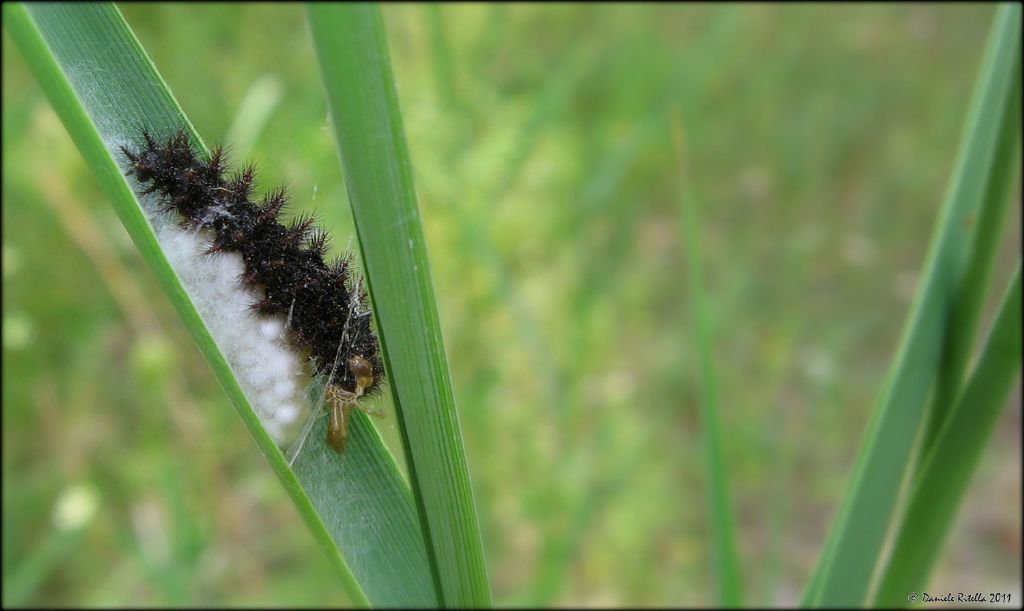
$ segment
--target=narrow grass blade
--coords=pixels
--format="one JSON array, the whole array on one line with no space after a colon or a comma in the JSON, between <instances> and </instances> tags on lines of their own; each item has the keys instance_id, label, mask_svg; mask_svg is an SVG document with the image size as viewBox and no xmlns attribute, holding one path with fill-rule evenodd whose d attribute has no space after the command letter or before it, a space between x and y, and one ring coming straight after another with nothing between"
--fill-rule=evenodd
<instances>
[{"instance_id":1,"label":"narrow grass blade","mask_svg":"<svg viewBox=\"0 0 1024 611\"><path fill-rule=\"evenodd\" d=\"M718 606L738 607L742 605L741 581L734 529L735 522L729 497L727 469L724 461L718 412L717 383L712 353L713 335L703 296L704 288L701 276L701 256L699 240L698 219L691 181L686 168L682 123L678 119L673 122L673 132L677 157L680 168L681 191L680 196L682 242L686 253L691 336L696 339L700 372L700 397L705 457L710 496L710 512L712 519L712 536L715 564L715 576Z\"/></svg>"},{"instance_id":2,"label":"narrow grass blade","mask_svg":"<svg viewBox=\"0 0 1024 611\"><path fill-rule=\"evenodd\" d=\"M962 387L963 377L971 355L989 280L998 248L1006 214L1011 202L1010 191L1020 168L1021 122L1021 66L1019 56L1014 71L1016 78L1009 91L1010 99L1004 111L995 156L985 188L981 209L976 221L967 223L967 229L974 229L970 259L963 272L950 311L940 370L923 445L923 454L933 447L938 433Z\"/></svg>"},{"instance_id":3,"label":"narrow grass blade","mask_svg":"<svg viewBox=\"0 0 1024 611\"><path fill-rule=\"evenodd\" d=\"M908 592L925 590L931 569L939 557L943 542L994 427L1020 372L1022 351L1021 270L1019 266L1003 300L987 342L976 368L939 433L932 448L925 456L886 570L875 601L878 606L906 605Z\"/></svg>"},{"instance_id":4,"label":"narrow grass blade","mask_svg":"<svg viewBox=\"0 0 1024 611\"><path fill-rule=\"evenodd\" d=\"M412 486L426 536L428 551L444 606L482 606L491 604L480 534L446 360L424 240L381 15L376 5L352 4L310 4L308 13L329 103L379 329L390 386L402 433Z\"/></svg>"},{"instance_id":5,"label":"narrow grass blade","mask_svg":"<svg viewBox=\"0 0 1024 611\"><path fill-rule=\"evenodd\" d=\"M430 3L423 6L428 27L432 57L432 64L439 102L447 109L451 110L462 107L460 101L456 94L456 90L452 54L445 31L441 5L436 3Z\"/></svg>"},{"instance_id":6,"label":"narrow grass blade","mask_svg":"<svg viewBox=\"0 0 1024 611\"><path fill-rule=\"evenodd\" d=\"M999 137L999 128L1020 55L1020 5L1000 5L968 117L956 169L941 210L914 305L897 354L859 452L851 483L826 547L819 570L805 594L804 603L813 606L863 606L892 516L915 438L925 415L924 405L937 374L946 323L955 282L966 263L969 241L963 237L967 220L976 215Z\"/></svg>"},{"instance_id":7,"label":"narrow grass blade","mask_svg":"<svg viewBox=\"0 0 1024 611\"><path fill-rule=\"evenodd\" d=\"M361 413L354 420L348 451L342 456L327 453L322 435L313 439L293 470L261 424L233 372L180 279L166 257L145 214L115 158L117 143L133 141L143 125L155 131L184 125L200 148L201 141L115 6L111 4L4 4L3 21L82 155L115 205L115 210L174 305L247 428L332 564L354 605L437 605L437 599L410 491L378 437Z\"/></svg>"}]
</instances>

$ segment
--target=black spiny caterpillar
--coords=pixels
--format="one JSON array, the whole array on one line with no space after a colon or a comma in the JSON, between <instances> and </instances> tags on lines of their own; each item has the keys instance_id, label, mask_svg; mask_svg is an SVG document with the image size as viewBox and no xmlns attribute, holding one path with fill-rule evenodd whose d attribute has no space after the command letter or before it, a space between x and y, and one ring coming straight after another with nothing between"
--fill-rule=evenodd
<instances>
[{"instance_id":1,"label":"black spiny caterpillar","mask_svg":"<svg viewBox=\"0 0 1024 611\"><path fill-rule=\"evenodd\" d=\"M351 270L351 255L345 255L328 264L323 259L330 238L324 230L315 226L313 216L300 216L286 226L279 220L288 200L285 189L279 188L255 202L252 196L254 166L247 165L228 179L223 146L214 149L208 162L199 158L183 128L162 143L144 129L139 149L121 148L130 165L128 172L148 186L142 194L158 193L164 211L175 211L181 218L181 226L207 230L212 234L212 244L205 253L234 252L241 254L245 272L238 281L260 290L265 297L251 307L262 315L279 315L288 319L288 335L294 347L309 352L315 372L327 381L326 396L332 406L327 441L337 452L343 451L347 436L347 411L360 397L378 391L384 372L369 309L360 312L355 305L368 303L366 292Z\"/></svg>"}]
</instances>

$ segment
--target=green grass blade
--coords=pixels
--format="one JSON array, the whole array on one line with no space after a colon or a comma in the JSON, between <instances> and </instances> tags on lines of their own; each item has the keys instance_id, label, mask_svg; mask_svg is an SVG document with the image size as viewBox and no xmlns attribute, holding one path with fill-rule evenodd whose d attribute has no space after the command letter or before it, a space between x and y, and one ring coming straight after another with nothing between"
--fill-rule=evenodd
<instances>
[{"instance_id":1,"label":"green grass blade","mask_svg":"<svg viewBox=\"0 0 1024 611\"><path fill-rule=\"evenodd\" d=\"M674 125L676 154L679 159L681 187L681 239L686 252L691 336L696 339L699 363L700 397L707 479L710 489L710 511L712 518L712 544L715 567L717 601L720 606L738 607L742 605L741 582L738 555L736 549L734 528L735 522L729 497L727 470L723 455L717 394L717 383L712 354L713 338L711 324L703 297L704 286L701 277L701 256L698 226L699 220L693 194L692 181L687 172L682 128L678 120Z\"/></svg>"},{"instance_id":2,"label":"green grass blade","mask_svg":"<svg viewBox=\"0 0 1024 611\"><path fill-rule=\"evenodd\" d=\"M480 534L446 360L426 252L382 19L376 5L310 4L308 13L331 112L379 329L390 386L403 437L406 460L443 606L482 606L491 604Z\"/></svg>"},{"instance_id":3,"label":"green grass blade","mask_svg":"<svg viewBox=\"0 0 1024 611\"><path fill-rule=\"evenodd\" d=\"M963 238L965 222L977 212L998 140L1000 123L1020 53L1020 5L1000 5L966 124L956 169L936 227L921 282L900 346L861 448L849 489L821 559L820 574L814 577L804 597L805 605L855 606L864 604L892 515L915 438L925 415L924 405L937 375L945 327L956 279L966 263L969 241Z\"/></svg>"},{"instance_id":4,"label":"green grass blade","mask_svg":"<svg viewBox=\"0 0 1024 611\"><path fill-rule=\"evenodd\" d=\"M1004 297L986 345L975 370L921 465L920 476L913 491L875 602L880 606L906 605L908 592L925 590L931 569L939 557L943 542L994 427L1020 372L1022 351L1021 270L1019 265L1010 286Z\"/></svg>"},{"instance_id":5,"label":"green grass blade","mask_svg":"<svg viewBox=\"0 0 1024 611\"><path fill-rule=\"evenodd\" d=\"M341 457L327 451L322 436L314 435L292 469L255 414L230 367L177 274L168 261L132 189L120 169L113 153L118 142L133 141L142 125L157 129L186 125L197 145L203 145L119 12L112 4L4 4L4 23L92 171L113 202L115 210L171 300L247 428L335 569L353 605L435 605L437 600L410 491L375 432L361 413L356 416L348 449Z\"/></svg>"},{"instance_id":6,"label":"green grass blade","mask_svg":"<svg viewBox=\"0 0 1024 611\"><path fill-rule=\"evenodd\" d=\"M428 3L422 7L425 13L429 34L433 69L437 91L438 101L447 109L461 108L461 104L456 92L452 53L446 35L443 17L441 13L441 5L434 3Z\"/></svg>"},{"instance_id":7,"label":"green grass blade","mask_svg":"<svg viewBox=\"0 0 1024 611\"><path fill-rule=\"evenodd\" d=\"M922 452L926 453L933 445L941 428L961 389L964 374L971 355L988 283L991 275L1006 214L1011 202L1010 192L1020 164L1021 94L1021 66L1019 56L1014 71L1016 78L1009 92L1011 97L1004 111L995 161L991 168L977 222L968 224L966 228L974 231L971 254L954 299L947 324L947 332L936 390Z\"/></svg>"}]
</instances>

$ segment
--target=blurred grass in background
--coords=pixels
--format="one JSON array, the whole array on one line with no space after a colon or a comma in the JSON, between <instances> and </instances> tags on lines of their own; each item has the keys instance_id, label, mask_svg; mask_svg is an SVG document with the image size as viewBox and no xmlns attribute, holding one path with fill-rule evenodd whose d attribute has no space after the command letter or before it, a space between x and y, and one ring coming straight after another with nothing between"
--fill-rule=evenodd
<instances>
[{"instance_id":1,"label":"blurred grass in background","mask_svg":"<svg viewBox=\"0 0 1024 611\"><path fill-rule=\"evenodd\" d=\"M795 604L808 580L843 492L865 424L898 340L950 170L992 14L992 6L582 6L386 6L384 11L496 604L703 604L713 599L704 466L700 449L696 349L687 324L684 249L679 239L678 172L668 128L674 111L687 113L687 172L699 197L706 306L714 319L722 426L747 604ZM3 575L5 604L343 604L344 592L132 244L5 34L3 104ZM205 140L229 139L236 162L253 157L260 165L260 187L289 183L295 210L321 209L341 248L354 233L344 209L321 204L346 198L311 43L301 5L126 5L121 10ZM932 582L935 590L1011 592L1020 601L1020 388L990 444ZM1004 286L1020 248L1020 206L1016 204L991 286ZM378 425L396 448L392 419Z\"/></svg>"}]
</instances>

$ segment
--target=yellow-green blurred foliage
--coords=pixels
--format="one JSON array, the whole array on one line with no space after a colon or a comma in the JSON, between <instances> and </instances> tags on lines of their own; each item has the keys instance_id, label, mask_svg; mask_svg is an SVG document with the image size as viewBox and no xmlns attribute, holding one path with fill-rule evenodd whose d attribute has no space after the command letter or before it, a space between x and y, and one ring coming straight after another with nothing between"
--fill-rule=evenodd
<instances>
[{"instance_id":1,"label":"yellow-green blurred foliage","mask_svg":"<svg viewBox=\"0 0 1024 611\"><path fill-rule=\"evenodd\" d=\"M680 175L668 127L677 113L686 123L688 170L698 201L708 304L714 319L722 417L747 600L756 604L793 604L809 578L851 471L857 447L897 342L952 163L991 17L992 6L777 6L741 5L386 6L384 13L494 594L504 604L702 604L713 599L706 495L679 216ZM5 33L3 49L3 575L5 604L344 604L346 597L326 560L258 452ZM130 5L122 11L184 109L208 144L227 139L237 160L256 159L262 186L291 185L295 210L317 209L334 231L337 249L355 240L304 12L299 5ZM987 451L932 584L936 591L1020 591L1020 397L1018 389ZM1015 206L993 281L1002 287L1020 248L1020 206ZM393 441L393 418L379 424Z\"/></svg>"}]
</instances>

